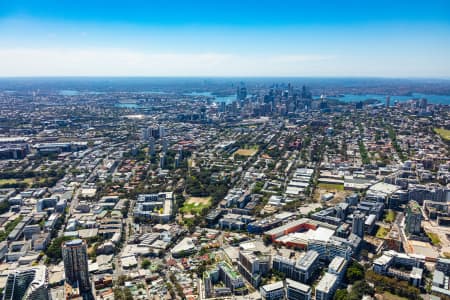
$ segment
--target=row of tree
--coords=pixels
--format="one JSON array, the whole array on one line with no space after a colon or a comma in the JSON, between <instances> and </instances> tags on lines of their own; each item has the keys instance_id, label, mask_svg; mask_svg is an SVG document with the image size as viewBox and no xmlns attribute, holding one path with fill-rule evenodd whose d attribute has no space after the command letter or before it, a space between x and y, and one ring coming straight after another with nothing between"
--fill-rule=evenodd
<instances>
[{"instance_id":1,"label":"row of tree","mask_svg":"<svg viewBox=\"0 0 450 300\"><path fill-rule=\"evenodd\" d=\"M417 288L411 285L406 281L398 280L398 279L385 276L378 274L371 270L366 272L366 280L375 284L376 288L381 291L386 291L396 295L410 299L421 299L420 294L420 290Z\"/></svg>"}]
</instances>

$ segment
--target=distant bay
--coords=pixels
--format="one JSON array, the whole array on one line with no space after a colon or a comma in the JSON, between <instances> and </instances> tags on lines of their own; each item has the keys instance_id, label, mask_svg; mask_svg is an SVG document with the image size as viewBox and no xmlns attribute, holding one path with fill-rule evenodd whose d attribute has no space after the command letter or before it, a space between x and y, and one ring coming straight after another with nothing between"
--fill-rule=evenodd
<instances>
[{"instance_id":1,"label":"distant bay","mask_svg":"<svg viewBox=\"0 0 450 300\"><path fill-rule=\"evenodd\" d=\"M410 96L390 96L390 102L392 106L395 101L402 102L414 99L419 99L423 98L427 99L428 103L437 104L441 104L450 105L450 95L438 95L430 94L414 93ZM374 99L378 100L384 104L388 95L372 94L344 94L337 97L327 97L333 99L337 99L344 102L356 102L363 101L369 99Z\"/></svg>"}]
</instances>

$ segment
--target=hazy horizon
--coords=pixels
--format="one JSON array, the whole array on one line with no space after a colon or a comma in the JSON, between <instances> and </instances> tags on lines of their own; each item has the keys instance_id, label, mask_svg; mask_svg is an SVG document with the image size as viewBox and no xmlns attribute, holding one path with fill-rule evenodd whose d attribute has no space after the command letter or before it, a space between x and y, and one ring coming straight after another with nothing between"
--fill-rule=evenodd
<instances>
[{"instance_id":1,"label":"hazy horizon","mask_svg":"<svg viewBox=\"0 0 450 300\"><path fill-rule=\"evenodd\" d=\"M352 1L335 2L330 0L313 3L306 1L285 1L281 4L271 1L246 2L230 1L197 1L186 3L182 1L137 1L130 3L110 1L106 9L102 1L81 0L74 3L55 1L18 0L0 3L0 76L5 77L241 77L332 77L421 78L450 79L450 3L446 1L434 1L425 4L421 1L378 1L371 3Z\"/></svg>"}]
</instances>

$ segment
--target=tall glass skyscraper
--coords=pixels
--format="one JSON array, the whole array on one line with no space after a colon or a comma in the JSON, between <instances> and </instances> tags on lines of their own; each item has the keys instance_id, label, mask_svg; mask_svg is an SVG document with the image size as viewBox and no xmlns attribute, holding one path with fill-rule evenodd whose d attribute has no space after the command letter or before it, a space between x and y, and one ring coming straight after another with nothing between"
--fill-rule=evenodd
<instances>
[{"instance_id":1,"label":"tall glass skyscraper","mask_svg":"<svg viewBox=\"0 0 450 300\"><path fill-rule=\"evenodd\" d=\"M86 292L91 290L91 287L89 277L88 264L87 245L85 241L80 239L76 239L63 243L62 248L62 254L64 265L66 281L72 285L77 285L81 293Z\"/></svg>"}]
</instances>

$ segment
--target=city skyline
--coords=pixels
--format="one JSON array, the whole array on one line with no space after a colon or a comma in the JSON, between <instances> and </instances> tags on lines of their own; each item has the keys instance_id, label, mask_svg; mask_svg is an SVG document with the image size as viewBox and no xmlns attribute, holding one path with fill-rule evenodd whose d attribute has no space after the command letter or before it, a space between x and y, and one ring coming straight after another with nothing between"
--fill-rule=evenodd
<instances>
[{"instance_id":1,"label":"city skyline","mask_svg":"<svg viewBox=\"0 0 450 300\"><path fill-rule=\"evenodd\" d=\"M129 6L109 1L107 10L101 2L80 1L69 4L56 1L14 1L0 4L0 76L191 76L221 77L242 76L281 77L285 76L340 77L369 77L450 78L450 38L450 4L443 1L434 1L425 5L418 1L398 1L394 3L383 1L362 4L356 1L314 3L287 1L280 5L270 1L240 3L233 1L208 3L200 0L194 3L153 1L149 3L138 1Z\"/></svg>"},{"instance_id":2,"label":"city skyline","mask_svg":"<svg viewBox=\"0 0 450 300\"><path fill-rule=\"evenodd\" d=\"M216 299L263 300L450 299L450 1L328 0L243 1L91 0L0 0L0 300L107 300Z\"/></svg>"}]
</instances>

